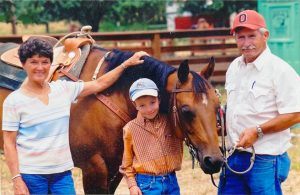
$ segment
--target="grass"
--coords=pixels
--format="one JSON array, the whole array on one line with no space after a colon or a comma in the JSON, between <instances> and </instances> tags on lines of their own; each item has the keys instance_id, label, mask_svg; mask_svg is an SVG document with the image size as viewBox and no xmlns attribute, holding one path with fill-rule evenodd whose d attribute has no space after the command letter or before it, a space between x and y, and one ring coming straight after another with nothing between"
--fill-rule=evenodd
<instances>
[{"instance_id":1,"label":"grass","mask_svg":"<svg viewBox=\"0 0 300 195\"><path fill-rule=\"evenodd\" d=\"M209 195L216 194L217 190L212 184L209 175L204 174L200 168L195 165L195 169L192 169L192 162L188 153L187 147L184 151L184 159L181 171L177 172L177 175L182 194L190 194ZM299 155L300 147L300 137L295 137L291 139L294 146L289 149L288 152L292 162L290 173L288 178L282 185L283 190L283 194L287 195L291 195L300 194L300 159ZM0 158L0 174L1 172L0 181L0 194L6 195L7 194L13 194L12 188L12 184L10 180L11 176L5 163L5 159L2 155ZM73 171L73 176L76 187L77 194L84 194L82 183L82 174L80 169L76 168ZM117 189L115 194L129 194L128 189L124 180L122 181ZM300 135L300 128L298 129L292 129L293 133ZM218 174L215 174L214 177L216 182L218 182Z\"/></svg>"},{"instance_id":2,"label":"grass","mask_svg":"<svg viewBox=\"0 0 300 195\"><path fill-rule=\"evenodd\" d=\"M18 35L33 34L46 34L46 29L45 25L37 25L33 24L29 25L18 24L17 27L17 33ZM59 33L63 33L68 32L68 27L69 27L68 23L64 21L59 21L61 22L51 22L49 25L50 32L48 32L52 34ZM0 22L0 35L8 35L12 34L12 28L10 23L6 23Z\"/></svg>"}]
</instances>

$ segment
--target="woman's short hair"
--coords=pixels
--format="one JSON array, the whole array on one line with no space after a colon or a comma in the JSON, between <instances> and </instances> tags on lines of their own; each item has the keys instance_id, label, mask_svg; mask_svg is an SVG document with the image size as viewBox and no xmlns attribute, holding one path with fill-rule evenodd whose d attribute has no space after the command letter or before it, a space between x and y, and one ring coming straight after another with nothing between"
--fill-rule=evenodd
<instances>
[{"instance_id":1,"label":"woman's short hair","mask_svg":"<svg viewBox=\"0 0 300 195\"><path fill-rule=\"evenodd\" d=\"M18 51L19 58L22 64L24 64L28 58L30 58L35 55L43 56L44 57L49 58L52 63L53 59L53 49L50 43L47 42L43 40L36 38L29 38L29 39L22 43Z\"/></svg>"}]
</instances>

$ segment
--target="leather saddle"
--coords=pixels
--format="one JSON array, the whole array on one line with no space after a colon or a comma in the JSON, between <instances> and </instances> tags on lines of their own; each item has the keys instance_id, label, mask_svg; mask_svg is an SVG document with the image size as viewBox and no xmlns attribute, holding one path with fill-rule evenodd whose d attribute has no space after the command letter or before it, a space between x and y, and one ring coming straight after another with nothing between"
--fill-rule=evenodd
<instances>
[{"instance_id":1,"label":"leather saddle","mask_svg":"<svg viewBox=\"0 0 300 195\"><path fill-rule=\"evenodd\" d=\"M73 80L77 77L78 78L84 63L89 53L91 47L94 41L85 37L74 38L68 38L64 40L63 45L58 47L54 48L54 55L53 62L50 68L49 76L48 77L48 81L55 80L63 76L68 77L63 79ZM14 90L20 87L21 84L25 78L26 74L19 59L18 53L19 45L14 44L10 47L0 56L2 62L0 68L4 71L0 77L0 86ZM59 41L53 37L47 36L35 35L33 36L26 36L22 37L23 42L30 38L38 38L44 40L48 42L53 46ZM11 72L7 76L6 72ZM10 66L4 66L5 63ZM14 75L17 70L18 74ZM22 75L19 77L16 75Z\"/></svg>"}]
</instances>

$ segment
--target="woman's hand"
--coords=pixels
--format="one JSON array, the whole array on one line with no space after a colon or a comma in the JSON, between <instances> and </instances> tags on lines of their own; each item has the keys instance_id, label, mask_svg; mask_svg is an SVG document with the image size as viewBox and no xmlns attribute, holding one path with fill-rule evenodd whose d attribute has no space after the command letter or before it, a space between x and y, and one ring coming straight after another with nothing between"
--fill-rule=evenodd
<instances>
[{"instance_id":1,"label":"woman's hand","mask_svg":"<svg viewBox=\"0 0 300 195\"><path fill-rule=\"evenodd\" d=\"M142 195L142 193L139 187L137 186L133 186L129 189L130 191L130 195Z\"/></svg>"},{"instance_id":2,"label":"woman's hand","mask_svg":"<svg viewBox=\"0 0 300 195\"><path fill-rule=\"evenodd\" d=\"M13 182L14 194L17 195L28 195L30 194L28 189L25 183L22 178L23 177L18 177L14 179Z\"/></svg>"},{"instance_id":3,"label":"woman's hand","mask_svg":"<svg viewBox=\"0 0 300 195\"><path fill-rule=\"evenodd\" d=\"M139 52L134 53L134 55L122 63L122 66L125 68L132 66L134 66L140 64L144 62L144 60L139 59L144 56L149 56L149 54L143 51L139 51Z\"/></svg>"}]
</instances>

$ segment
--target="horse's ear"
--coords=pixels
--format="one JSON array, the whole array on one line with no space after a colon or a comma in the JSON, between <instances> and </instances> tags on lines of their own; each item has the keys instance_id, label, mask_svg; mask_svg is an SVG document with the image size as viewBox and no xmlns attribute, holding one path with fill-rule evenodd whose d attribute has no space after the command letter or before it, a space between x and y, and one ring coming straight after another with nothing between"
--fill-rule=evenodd
<instances>
[{"instance_id":1,"label":"horse's ear","mask_svg":"<svg viewBox=\"0 0 300 195\"><path fill-rule=\"evenodd\" d=\"M209 63L201 70L200 75L201 75L206 79L208 80L212 75L214 71L215 63L215 58L213 57L211 57Z\"/></svg>"},{"instance_id":2,"label":"horse's ear","mask_svg":"<svg viewBox=\"0 0 300 195\"><path fill-rule=\"evenodd\" d=\"M183 60L185 61L182 61L178 69L177 75L179 80L181 83L185 83L186 82L188 78L189 70L188 60Z\"/></svg>"}]
</instances>

